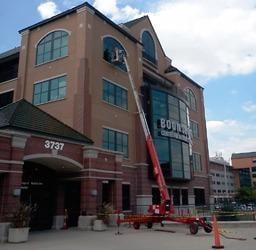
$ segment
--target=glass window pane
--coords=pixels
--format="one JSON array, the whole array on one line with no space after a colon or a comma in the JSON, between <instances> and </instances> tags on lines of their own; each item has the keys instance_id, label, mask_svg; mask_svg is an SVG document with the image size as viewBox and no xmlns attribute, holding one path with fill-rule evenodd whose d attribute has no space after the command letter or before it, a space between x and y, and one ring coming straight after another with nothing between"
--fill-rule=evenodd
<instances>
[{"instance_id":1,"label":"glass window pane","mask_svg":"<svg viewBox=\"0 0 256 250\"><path fill-rule=\"evenodd\" d=\"M35 94L33 100L33 104L35 104L35 105L40 103L40 95L39 94Z\"/></svg>"},{"instance_id":2,"label":"glass window pane","mask_svg":"<svg viewBox=\"0 0 256 250\"><path fill-rule=\"evenodd\" d=\"M44 45L40 45L37 47L37 51L38 55L43 53L44 51Z\"/></svg>"},{"instance_id":3,"label":"glass window pane","mask_svg":"<svg viewBox=\"0 0 256 250\"><path fill-rule=\"evenodd\" d=\"M47 53L45 52L50 52L51 50L51 42L48 42L44 44L44 52Z\"/></svg>"},{"instance_id":4,"label":"glass window pane","mask_svg":"<svg viewBox=\"0 0 256 250\"><path fill-rule=\"evenodd\" d=\"M54 90L51 90L50 96L50 100L54 100L58 99L58 89Z\"/></svg>"},{"instance_id":5,"label":"glass window pane","mask_svg":"<svg viewBox=\"0 0 256 250\"><path fill-rule=\"evenodd\" d=\"M51 60L51 54L49 53L45 53L44 56L44 60L43 61L45 62Z\"/></svg>"},{"instance_id":6,"label":"glass window pane","mask_svg":"<svg viewBox=\"0 0 256 250\"><path fill-rule=\"evenodd\" d=\"M37 94L41 92L41 84L40 83L35 85L34 86L34 94Z\"/></svg>"},{"instance_id":7,"label":"glass window pane","mask_svg":"<svg viewBox=\"0 0 256 250\"><path fill-rule=\"evenodd\" d=\"M66 56L68 53L68 47L64 46L66 47L62 47L61 50L60 56Z\"/></svg>"},{"instance_id":8,"label":"glass window pane","mask_svg":"<svg viewBox=\"0 0 256 250\"><path fill-rule=\"evenodd\" d=\"M60 39L55 39L53 42L53 49L57 49L61 47L61 39L59 38Z\"/></svg>"},{"instance_id":9,"label":"glass window pane","mask_svg":"<svg viewBox=\"0 0 256 250\"><path fill-rule=\"evenodd\" d=\"M51 82L51 90L57 89L59 85L58 80L58 78L54 79L52 79Z\"/></svg>"},{"instance_id":10,"label":"glass window pane","mask_svg":"<svg viewBox=\"0 0 256 250\"><path fill-rule=\"evenodd\" d=\"M48 92L43 92L41 95L41 99L40 103L43 103L48 102Z\"/></svg>"},{"instance_id":11,"label":"glass window pane","mask_svg":"<svg viewBox=\"0 0 256 250\"><path fill-rule=\"evenodd\" d=\"M43 39L42 43L43 41L44 43L49 41L52 40L52 33L48 35Z\"/></svg>"},{"instance_id":12,"label":"glass window pane","mask_svg":"<svg viewBox=\"0 0 256 250\"><path fill-rule=\"evenodd\" d=\"M37 57L36 64L40 64L43 63L43 55L38 55Z\"/></svg>"},{"instance_id":13,"label":"glass window pane","mask_svg":"<svg viewBox=\"0 0 256 250\"><path fill-rule=\"evenodd\" d=\"M53 58L51 59L55 59L60 57L61 56L60 53L61 52L60 49L55 49L53 52Z\"/></svg>"},{"instance_id":14,"label":"glass window pane","mask_svg":"<svg viewBox=\"0 0 256 250\"><path fill-rule=\"evenodd\" d=\"M66 87L62 87L64 88L60 88L59 91L59 98L64 98L66 95Z\"/></svg>"},{"instance_id":15,"label":"glass window pane","mask_svg":"<svg viewBox=\"0 0 256 250\"><path fill-rule=\"evenodd\" d=\"M62 31L56 31L52 34L54 34L54 38L57 38L61 36L62 35Z\"/></svg>"},{"instance_id":16,"label":"glass window pane","mask_svg":"<svg viewBox=\"0 0 256 250\"><path fill-rule=\"evenodd\" d=\"M63 87L66 86L66 76L64 76L59 78L58 79L59 83L59 87Z\"/></svg>"},{"instance_id":17,"label":"glass window pane","mask_svg":"<svg viewBox=\"0 0 256 250\"><path fill-rule=\"evenodd\" d=\"M49 82L47 81L42 83L41 82L42 88L42 92L47 92L48 90Z\"/></svg>"},{"instance_id":18,"label":"glass window pane","mask_svg":"<svg viewBox=\"0 0 256 250\"><path fill-rule=\"evenodd\" d=\"M62 36L61 42L61 46L64 47L68 45L68 36L64 36L63 38Z\"/></svg>"}]
</instances>

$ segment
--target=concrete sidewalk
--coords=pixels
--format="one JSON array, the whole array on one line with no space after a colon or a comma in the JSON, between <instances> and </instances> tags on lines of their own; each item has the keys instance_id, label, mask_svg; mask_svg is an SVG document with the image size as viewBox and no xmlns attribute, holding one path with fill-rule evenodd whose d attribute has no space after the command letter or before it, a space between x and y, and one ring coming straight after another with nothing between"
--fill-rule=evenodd
<instances>
[{"instance_id":1,"label":"concrete sidewalk","mask_svg":"<svg viewBox=\"0 0 256 250\"><path fill-rule=\"evenodd\" d=\"M139 230L134 230L133 228L121 227L122 235L116 235L116 228L110 228L106 231L102 232L84 231L80 231L77 229L72 229L56 231L31 232L28 243L12 244L8 243L0 244L0 249L3 250L65 250L162 250L160 249L166 250L170 249L175 250L203 250L212 249L213 239L213 234L207 234L201 229L197 235L190 235L187 226L174 228L172 227L166 226L163 228L175 230L175 233L154 231L153 230L161 227L156 227L152 229L147 229L143 227ZM225 247L225 249L236 250L255 250L256 240L253 238L256 237L256 230L251 228L236 228L225 232L231 236L247 238L245 241L237 240L230 240L222 238L221 242Z\"/></svg>"}]
</instances>

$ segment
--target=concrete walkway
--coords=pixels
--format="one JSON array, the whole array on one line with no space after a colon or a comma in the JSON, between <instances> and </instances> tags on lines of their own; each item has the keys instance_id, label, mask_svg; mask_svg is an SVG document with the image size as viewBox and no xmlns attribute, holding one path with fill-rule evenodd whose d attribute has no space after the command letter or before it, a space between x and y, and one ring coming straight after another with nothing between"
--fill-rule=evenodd
<instances>
[{"instance_id":1,"label":"concrete walkway","mask_svg":"<svg viewBox=\"0 0 256 250\"><path fill-rule=\"evenodd\" d=\"M147 229L143 227L139 230L134 230L133 228L123 227L121 229L122 235L115 235L117 229L111 228L104 232L80 231L77 229L72 229L57 231L31 232L28 243L12 244L8 243L0 244L0 249L3 250L65 250L162 250L203 250L212 249L213 239L213 234L207 234L201 229L197 235L190 235L187 227L176 227L164 226L165 229L171 229L176 231L175 233L154 231L157 227L151 229ZM253 238L256 237L256 232L255 228L233 228L225 232L230 236L248 238L244 241L239 240L221 239L221 243L225 246L225 249L236 250L252 250L256 249L256 240Z\"/></svg>"}]
</instances>

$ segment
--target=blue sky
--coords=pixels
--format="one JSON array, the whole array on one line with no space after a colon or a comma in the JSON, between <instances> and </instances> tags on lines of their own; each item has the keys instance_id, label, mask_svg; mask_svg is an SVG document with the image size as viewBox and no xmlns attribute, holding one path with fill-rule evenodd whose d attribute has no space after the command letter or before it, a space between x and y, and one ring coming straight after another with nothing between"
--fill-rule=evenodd
<instances>
[{"instance_id":1,"label":"blue sky","mask_svg":"<svg viewBox=\"0 0 256 250\"><path fill-rule=\"evenodd\" d=\"M210 156L212 156L217 152L221 152L228 161L233 152L243 152L256 151L256 44L256 32L255 28L256 20L256 0L146 0L90 0L89 2L115 22L120 23L148 14L166 53L173 60L173 65L179 68L204 87L204 91ZM2 0L0 4L0 24L1 34L0 53L19 45L20 41L18 30L84 2L79 0Z\"/></svg>"}]
</instances>

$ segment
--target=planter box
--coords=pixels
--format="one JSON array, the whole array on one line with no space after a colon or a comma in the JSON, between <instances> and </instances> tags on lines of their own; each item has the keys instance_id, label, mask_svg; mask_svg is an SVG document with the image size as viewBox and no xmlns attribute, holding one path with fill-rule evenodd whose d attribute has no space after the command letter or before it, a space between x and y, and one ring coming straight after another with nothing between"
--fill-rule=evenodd
<instances>
[{"instance_id":1,"label":"planter box","mask_svg":"<svg viewBox=\"0 0 256 250\"><path fill-rule=\"evenodd\" d=\"M93 226L94 219L95 221L97 217L92 215L93 216L79 216L78 223L78 228L81 230L92 230Z\"/></svg>"},{"instance_id":2,"label":"planter box","mask_svg":"<svg viewBox=\"0 0 256 250\"><path fill-rule=\"evenodd\" d=\"M5 223L0 223L0 243L3 243L7 241L8 239L8 231L11 223L7 223L7 222Z\"/></svg>"},{"instance_id":3,"label":"planter box","mask_svg":"<svg viewBox=\"0 0 256 250\"><path fill-rule=\"evenodd\" d=\"M93 226L93 230L96 231L102 231L106 230L107 227L106 227L105 223L101 220L95 220Z\"/></svg>"},{"instance_id":4,"label":"planter box","mask_svg":"<svg viewBox=\"0 0 256 250\"><path fill-rule=\"evenodd\" d=\"M9 228L8 242L15 243L25 242L28 241L29 229L29 227L24 227L26 228Z\"/></svg>"}]
</instances>

